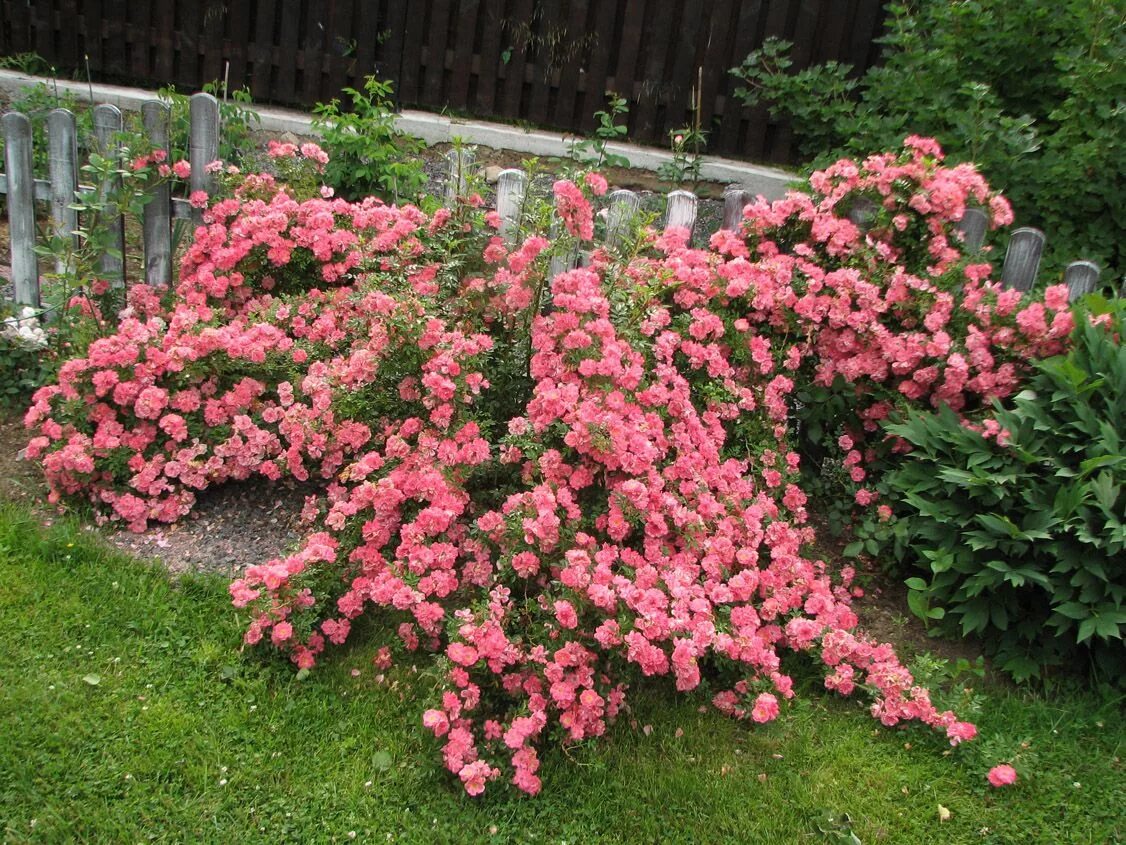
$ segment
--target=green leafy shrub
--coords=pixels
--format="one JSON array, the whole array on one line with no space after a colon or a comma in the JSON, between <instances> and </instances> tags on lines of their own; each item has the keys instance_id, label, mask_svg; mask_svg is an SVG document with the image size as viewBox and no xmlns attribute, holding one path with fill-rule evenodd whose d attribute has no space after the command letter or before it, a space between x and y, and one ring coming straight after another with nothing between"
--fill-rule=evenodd
<instances>
[{"instance_id":1,"label":"green leafy shrub","mask_svg":"<svg viewBox=\"0 0 1126 845\"><path fill-rule=\"evenodd\" d=\"M901 515L906 559L927 573L908 580L911 608L945 634L982 636L1003 669L1020 680L1088 655L1105 670L1120 671L1126 664L1122 636L1126 628L1126 466L1122 424L1126 417L1126 351L1120 343L1126 323L1126 303L1115 301L1097 326L1078 318L1070 353L1037 362L1025 389L976 432L948 408L929 413L914 413L886 430L913 446L910 457L885 479Z\"/></svg>"},{"instance_id":2,"label":"green leafy shrub","mask_svg":"<svg viewBox=\"0 0 1126 845\"><path fill-rule=\"evenodd\" d=\"M1086 258L1099 262L1110 285L1126 271L1122 232L1126 232L1126 208L1118 199L1121 173L1126 172L1125 113L1121 92L1126 89L1126 20L1121 9L1100 0L1027 0L1017 14L1003 0L968 0L952 4L940 0L889 4L881 64L856 77L851 66L830 62L791 73L790 43L772 39L731 72L747 83L737 94L748 104L766 103L775 117L788 119L794 128L801 155L819 165L842 154L862 155L884 148L910 132L936 137L954 161L975 161L992 184L1002 188L1015 207L1020 224L1038 226L1049 236L1044 271L1055 274L1073 259Z\"/></svg>"},{"instance_id":3,"label":"green leafy shrub","mask_svg":"<svg viewBox=\"0 0 1126 845\"><path fill-rule=\"evenodd\" d=\"M626 157L608 152L607 147L611 141L625 141L629 127L624 121L628 116L629 108L626 100L613 92L607 92L607 111L595 111L594 116L600 125L595 129L594 137L570 142L569 151L570 157L574 163L580 167L597 170L603 167L616 167L627 168L631 165ZM617 119L623 119L622 123L617 123Z\"/></svg>"},{"instance_id":4,"label":"green leafy shrub","mask_svg":"<svg viewBox=\"0 0 1126 845\"><path fill-rule=\"evenodd\" d=\"M326 182L345 198L359 199L373 194L389 201L416 200L426 182L426 175L419 155L424 147L422 140L402 132L394 124L393 84L368 76L362 92L351 88L342 89L351 99L351 111L342 110L338 99L315 105L313 126L322 135L322 144L330 158L325 174Z\"/></svg>"}]
</instances>

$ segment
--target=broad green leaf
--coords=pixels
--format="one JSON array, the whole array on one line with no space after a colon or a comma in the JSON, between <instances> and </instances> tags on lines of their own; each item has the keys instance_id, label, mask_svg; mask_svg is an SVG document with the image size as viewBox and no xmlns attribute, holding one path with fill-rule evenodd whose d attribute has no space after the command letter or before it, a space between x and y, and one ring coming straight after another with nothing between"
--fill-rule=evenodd
<instances>
[{"instance_id":1,"label":"broad green leaf","mask_svg":"<svg viewBox=\"0 0 1126 845\"><path fill-rule=\"evenodd\" d=\"M1008 517L991 514L977 514L974 518L981 525L987 529L996 533L1014 538L1021 536L1021 531Z\"/></svg>"},{"instance_id":2,"label":"broad green leaf","mask_svg":"<svg viewBox=\"0 0 1126 845\"><path fill-rule=\"evenodd\" d=\"M928 617L928 602L926 596L922 593L915 591L908 592L907 599L909 608L915 616L925 621Z\"/></svg>"},{"instance_id":3,"label":"broad green leaf","mask_svg":"<svg viewBox=\"0 0 1126 845\"><path fill-rule=\"evenodd\" d=\"M1076 642L1081 644L1087 640L1095 633L1098 621L1096 617L1091 617L1080 621Z\"/></svg>"},{"instance_id":4,"label":"broad green leaf","mask_svg":"<svg viewBox=\"0 0 1126 845\"><path fill-rule=\"evenodd\" d=\"M1108 616L1099 616L1095 618L1095 633L1100 637L1106 639L1120 639L1121 635L1119 629L1120 623L1114 619Z\"/></svg>"}]
</instances>

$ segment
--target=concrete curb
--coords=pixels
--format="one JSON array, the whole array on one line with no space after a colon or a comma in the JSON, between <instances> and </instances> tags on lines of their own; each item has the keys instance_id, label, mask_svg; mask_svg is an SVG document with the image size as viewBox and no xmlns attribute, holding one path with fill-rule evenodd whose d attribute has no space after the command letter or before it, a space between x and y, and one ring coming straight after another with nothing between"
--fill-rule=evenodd
<instances>
[{"instance_id":1,"label":"concrete curb","mask_svg":"<svg viewBox=\"0 0 1126 845\"><path fill-rule=\"evenodd\" d=\"M418 110L406 110L396 117L397 126L403 131L421 138L428 144L448 143L457 137L470 144L544 157L566 157L568 136L543 130L526 130L507 125L484 121L452 118ZM779 199L799 176L782 170L714 156L704 156L700 177L708 181L741 185L752 194L760 194L769 199ZM264 130L305 135L311 134L311 119L305 112L277 107L254 105ZM48 79L0 69L0 92L13 96L26 86L46 83L84 99L89 98L90 86L80 82ZM93 97L99 102L111 103L124 111L138 111L142 103L155 98L155 93L143 89L105 84L93 84ZM610 143L607 148L612 153L625 156L635 168L655 171L663 164L672 161L672 153L653 148L628 144Z\"/></svg>"}]
</instances>

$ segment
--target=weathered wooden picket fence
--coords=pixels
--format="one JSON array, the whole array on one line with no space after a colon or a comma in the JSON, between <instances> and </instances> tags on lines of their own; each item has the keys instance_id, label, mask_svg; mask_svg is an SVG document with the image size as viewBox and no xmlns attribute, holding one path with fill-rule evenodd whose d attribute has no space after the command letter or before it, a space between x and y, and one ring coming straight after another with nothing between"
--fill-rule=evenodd
<instances>
[{"instance_id":1,"label":"weathered wooden picket fence","mask_svg":"<svg viewBox=\"0 0 1126 845\"><path fill-rule=\"evenodd\" d=\"M52 233L72 238L80 222L73 206L77 190L99 190L104 198L113 186L80 186L75 115L65 109L55 109L48 117L49 179L34 179L31 123L26 115L10 111L0 118L6 143L5 174L0 174L0 193L6 193L10 226L12 278L16 303L40 306L40 272L36 250L36 201L49 202ZM173 280L171 227L174 219L199 221L201 212L184 199L172 196L167 181L155 183L143 212L144 281L152 286L166 286ZM190 190L212 193L214 177L205 166L218 158L220 123L218 103L213 96L201 92L190 97ZM1034 228L1018 228L1012 235L1001 273L1002 284L1026 292L1035 283L1045 242L1045 234ZM510 239L517 235L528 188L528 174L518 169L507 169L498 174L496 209L502 220L501 234ZM635 192L617 189L608 195L606 238L611 246L623 239L642 202ZM119 156L123 118L118 107L104 103L93 108L96 148L105 157ZM101 258L100 270L107 279L124 285L126 248L124 218L111 212L105 216L110 219L112 251ZM154 100L142 104L142 124L152 149L168 150L170 110L166 102ZM674 190L667 195L664 227L696 228L698 197L690 191ZM446 202L463 193L474 161L471 149L450 150ZM1072 299L1097 288L1100 268L1089 261L1075 261L1065 270L1064 279ZM984 211L969 208L959 225L970 252L982 249L988 221ZM752 196L739 185L731 185L725 190L722 228L735 228ZM575 265L581 257L577 253L552 259L552 276ZM859 208L852 217L863 228L870 212Z\"/></svg>"},{"instance_id":2,"label":"weathered wooden picket fence","mask_svg":"<svg viewBox=\"0 0 1126 845\"><path fill-rule=\"evenodd\" d=\"M98 190L104 199L115 185L88 186L79 184L80 164L75 114L61 107L50 112L47 122L48 154L48 179L34 178L32 126L27 116L13 110L0 117L5 143L5 172L0 175L0 193L7 194L12 279L16 303L40 306L40 279L36 248L36 200L49 203L52 235L74 238L80 222L74 207L77 192ZM154 286L167 286L173 279L172 226L174 218L199 221L201 212L182 198L172 196L169 184L162 180L154 184L143 212L144 282ZM212 192L214 177L205 166L219 157L219 106L212 94L198 93L190 98L189 158L191 165L190 190ZM97 152L108 158L120 158L124 116L115 105L103 104L93 107L94 145ZM126 248L124 218L111 206L105 212L112 250L101 257L100 269L105 278L124 284ZM169 151L170 106L165 101L151 100L142 104L142 125L151 149Z\"/></svg>"}]
</instances>

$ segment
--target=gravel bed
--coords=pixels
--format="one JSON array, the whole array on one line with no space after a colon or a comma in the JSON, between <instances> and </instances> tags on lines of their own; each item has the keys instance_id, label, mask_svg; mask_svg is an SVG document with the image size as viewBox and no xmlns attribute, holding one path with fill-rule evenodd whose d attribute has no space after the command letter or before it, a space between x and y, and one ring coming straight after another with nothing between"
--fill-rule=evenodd
<instances>
[{"instance_id":1,"label":"gravel bed","mask_svg":"<svg viewBox=\"0 0 1126 845\"><path fill-rule=\"evenodd\" d=\"M119 529L107 535L112 544L134 555L158 560L174 575L189 571L219 573L232 578L241 575L246 567L279 557L294 549L304 533L300 515L306 497L318 493L317 485L281 482L269 483L259 479L242 483L231 483L199 493L195 509L178 524L152 526L142 534Z\"/></svg>"}]
</instances>

